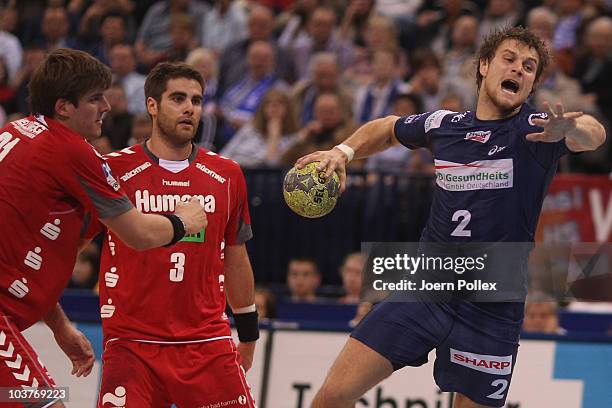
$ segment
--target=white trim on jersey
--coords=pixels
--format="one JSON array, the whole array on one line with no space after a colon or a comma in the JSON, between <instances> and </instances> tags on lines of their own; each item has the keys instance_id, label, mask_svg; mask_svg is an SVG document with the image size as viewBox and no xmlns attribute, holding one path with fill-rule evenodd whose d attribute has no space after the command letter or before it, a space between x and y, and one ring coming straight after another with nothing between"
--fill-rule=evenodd
<instances>
[{"instance_id":1,"label":"white trim on jersey","mask_svg":"<svg viewBox=\"0 0 612 408\"><path fill-rule=\"evenodd\" d=\"M112 338L105 342L105 346L114 341L126 341L146 343L153 344L167 344L174 345L191 344L202 343L220 340L229 339L233 338L230 336L220 336L216 337L207 339L186 341L161 341L141 339L119 338Z\"/></svg>"},{"instance_id":2,"label":"white trim on jersey","mask_svg":"<svg viewBox=\"0 0 612 408\"><path fill-rule=\"evenodd\" d=\"M173 173L178 173L183 170L190 166L189 160L187 159L179 161L175 161L167 160L159 158L159 166Z\"/></svg>"}]
</instances>

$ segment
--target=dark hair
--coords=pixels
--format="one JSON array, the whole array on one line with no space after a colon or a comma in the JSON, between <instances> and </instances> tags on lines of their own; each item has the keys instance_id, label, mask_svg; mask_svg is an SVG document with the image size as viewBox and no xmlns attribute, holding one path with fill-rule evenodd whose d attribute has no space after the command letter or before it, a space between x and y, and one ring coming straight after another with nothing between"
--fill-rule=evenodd
<instances>
[{"instance_id":1,"label":"dark hair","mask_svg":"<svg viewBox=\"0 0 612 408\"><path fill-rule=\"evenodd\" d=\"M423 101L421 97L417 94L411 93L399 93L393 98L392 102L393 104L398 101L401 100L407 100L412 103L415 107L416 112L421 113L419 112L423 112Z\"/></svg>"},{"instance_id":2,"label":"dark hair","mask_svg":"<svg viewBox=\"0 0 612 408\"><path fill-rule=\"evenodd\" d=\"M288 263L290 264L293 262L309 263L313 266L316 273L316 274L320 275L320 273L317 261L314 258L305 256L302 256L298 257L291 258Z\"/></svg>"},{"instance_id":3,"label":"dark hair","mask_svg":"<svg viewBox=\"0 0 612 408\"><path fill-rule=\"evenodd\" d=\"M80 98L87 93L97 89L106 90L111 82L111 72L109 68L92 56L82 51L70 49L57 49L48 55L43 62L35 71L28 85L30 111L34 113L54 117L55 113L55 105L58 99L64 99L77 106Z\"/></svg>"},{"instance_id":4,"label":"dark hair","mask_svg":"<svg viewBox=\"0 0 612 408\"><path fill-rule=\"evenodd\" d=\"M476 62L476 80L478 89L480 89L483 77L480 73L480 62L485 60L489 62L493 59L498 48L504 40L514 40L536 50L539 58L536 74L535 83L537 83L543 71L550 62L550 53L548 48L542 40L530 31L522 27L507 27L494 32L485 38L478 52L478 58Z\"/></svg>"},{"instance_id":5,"label":"dark hair","mask_svg":"<svg viewBox=\"0 0 612 408\"><path fill-rule=\"evenodd\" d=\"M167 81L171 79L184 78L196 80L204 91L204 81L200 72L189 65L181 62L163 62L157 64L150 72L146 79L144 87L146 100L150 97L154 99L159 103L161 102L161 97L167 86Z\"/></svg>"},{"instance_id":6,"label":"dark hair","mask_svg":"<svg viewBox=\"0 0 612 408\"><path fill-rule=\"evenodd\" d=\"M266 135L267 117L266 119L265 112L266 106L271 100L280 99L287 110L284 118L283 119L281 132L283 136L295 133L299 130L299 124L295 107L292 99L286 93L279 89L275 88L271 88L263 97L259 104L252 120L254 128L259 131L262 135Z\"/></svg>"}]
</instances>

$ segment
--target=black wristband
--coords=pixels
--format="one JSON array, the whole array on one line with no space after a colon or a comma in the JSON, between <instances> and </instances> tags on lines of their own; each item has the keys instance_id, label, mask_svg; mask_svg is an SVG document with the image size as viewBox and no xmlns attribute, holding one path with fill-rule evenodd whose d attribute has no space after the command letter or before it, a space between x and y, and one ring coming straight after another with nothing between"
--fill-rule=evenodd
<instances>
[{"instance_id":1,"label":"black wristband","mask_svg":"<svg viewBox=\"0 0 612 408\"><path fill-rule=\"evenodd\" d=\"M168 244L164 245L165 247L170 246L181 240L185 236L186 232L184 223L178 215L172 214L158 214L165 217L171 221L173 228L173 238Z\"/></svg>"},{"instance_id":2,"label":"black wristband","mask_svg":"<svg viewBox=\"0 0 612 408\"><path fill-rule=\"evenodd\" d=\"M236 328L238 333L238 337L241 342L249 342L256 341L259 337L258 316L257 311L252 312L237 314L233 315Z\"/></svg>"}]
</instances>

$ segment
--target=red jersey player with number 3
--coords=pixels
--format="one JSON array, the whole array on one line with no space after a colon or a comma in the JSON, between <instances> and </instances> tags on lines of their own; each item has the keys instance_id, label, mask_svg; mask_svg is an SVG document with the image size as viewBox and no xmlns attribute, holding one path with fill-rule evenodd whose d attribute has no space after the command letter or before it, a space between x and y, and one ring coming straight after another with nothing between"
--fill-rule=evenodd
<instances>
[{"instance_id":1,"label":"red jersey player with number 3","mask_svg":"<svg viewBox=\"0 0 612 408\"><path fill-rule=\"evenodd\" d=\"M244 242L252 237L244 177L238 164L231 160L197 147L192 141L200 119L204 86L201 74L183 63L160 63L149 73L145 85L148 112L153 119L152 137L142 144L108 155L107 160L135 207L146 213L169 212L179 201L197 197L207 214L208 226L198 233L187 236L173 246L139 253L122 244L111 231L104 244L101 266L100 299L105 346L103 355L104 367L98 406L104 408L115 406L142 407L200 407L204 406L255 407L244 372L251 365L255 344L258 337L257 316L254 305L254 279ZM236 320L240 342L237 348L232 340L225 308L226 292Z\"/></svg>"}]
</instances>

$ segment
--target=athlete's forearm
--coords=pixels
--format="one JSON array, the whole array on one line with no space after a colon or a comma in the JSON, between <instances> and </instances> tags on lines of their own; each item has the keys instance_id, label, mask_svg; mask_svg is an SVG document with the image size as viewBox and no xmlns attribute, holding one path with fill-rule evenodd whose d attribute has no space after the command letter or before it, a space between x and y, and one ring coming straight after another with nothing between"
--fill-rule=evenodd
<instances>
[{"instance_id":1,"label":"athlete's forearm","mask_svg":"<svg viewBox=\"0 0 612 408\"><path fill-rule=\"evenodd\" d=\"M225 247L225 252L224 271L228 302L234 311L254 304L254 280L253 273L245 244Z\"/></svg>"},{"instance_id":2,"label":"athlete's forearm","mask_svg":"<svg viewBox=\"0 0 612 408\"><path fill-rule=\"evenodd\" d=\"M132 209L118 216L108 219L101 220L104 224L118 236L120 240L132 248L138 250L144 250L159 247L167 244L173 239L173 228L170 220L160 215L154 214L144 214L133 208Z\"/></svg>"},{"instance_id":3,"label":"athlete's forearm","mask_svg":"<svg viewBox=\"0 0 612 408\"><path fill-rule=\"evenodd\" d=\"M588 151L595 150L605 142L606 134L604 126L596 119L590 115L583 115L583 116L576 118L576 129L569 132L566 136L566 144L569 149L574 152Z\"/></svg>"},{"instance_id":4,"label":"athlete's forearm","mask_svg":"<svg viewBox=\"0 0 612 408\"><path fill-rule=\"evenodd\" d=\"M384 150L398 143L394 133L394 126L398 116L388 116L384 118L374 120L363 125L347 139L342 143L351 147L355 152L355 158L364 158Z\"/></svg>"},{"instance_id":5,"label":"athlete's forearm","mask_svg":"<svg viewBox=\"0 0 612 408\"><path fill-rule=\"evenodd\" d=\"M51 310L43 319L46 325L55 333L65 329L67 326L72 324L65 314L60 304L56 302L56 304Z\"/></svg>"}]
</instances>

